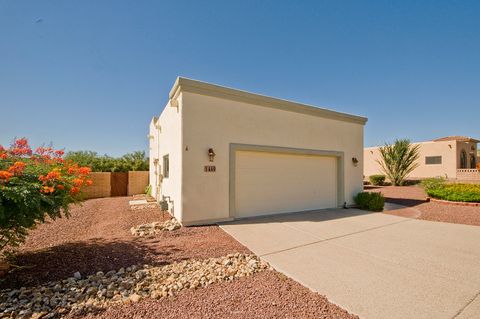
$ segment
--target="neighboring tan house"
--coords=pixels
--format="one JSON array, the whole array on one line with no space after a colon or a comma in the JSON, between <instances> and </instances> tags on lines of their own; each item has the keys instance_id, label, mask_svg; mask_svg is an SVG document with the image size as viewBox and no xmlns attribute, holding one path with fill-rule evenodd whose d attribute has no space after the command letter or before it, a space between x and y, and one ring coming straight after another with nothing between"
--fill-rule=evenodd
<instances>
[{"instance_id":1,"label":"neighboring tan house","mask_svg":"<svg viewBox=\"0 0 480 319\"><path fill-rule=\"evenodd\" d=\"M473 138L461 136L450 136L429 141L411 144L420 145L419 151L420 155L418 162L419 166L409 175L409 178L416 179L441 176L449 179L464 180L480 180L480 174L476 168L478 162L477 149L477 145L480 141ZM380 166L377 160L380 160L379 147L370 147L364 149L364 171L365 177L376 174L383 174Z\"/></svg>"},{"instance_id":2,"label":"neighboring tan house","mask_svg":"<svg viewBox=\"0 0 480 319\"><path fill-rule=\"evenodd\" d=\"M262 215L332 208L353 204L353 196L363 190L363 140L366 118L256 94L178 77L169 95L169 100L159 117L154 117L150 124L150 183L153 196L159 200L166 200L173 215L185 225L203 224Z\"/></svg>"}]
</instances>

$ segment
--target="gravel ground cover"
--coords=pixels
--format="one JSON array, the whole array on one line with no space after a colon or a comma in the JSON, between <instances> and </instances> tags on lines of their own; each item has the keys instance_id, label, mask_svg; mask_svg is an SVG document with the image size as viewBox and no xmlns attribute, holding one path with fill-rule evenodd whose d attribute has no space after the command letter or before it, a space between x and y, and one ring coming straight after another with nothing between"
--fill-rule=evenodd
<instances>
[{"instance_id":1,"label":"gravel ground cover","mask_svg":"<svg viewBox=\"0 0 480 319\"><path fill-rule=\"evenodd\" d=\"M270 318L283 318L328 319L332 318L345 319L353 319L358 317L329 302L324 296L312 292L298 283L275 271L265 271L230 282L224 282L212 285L206 289L186 290L171 298L163 298L159 300L146 299L134 304L112 307L94 314L88 314L85 319L109 319L114 318L119 319L162 318L166 319L181 318L201 319L206 318L238 319L249 318L265 319Z\"/></svg>"},{"instance_id":2,"label":"gravel ground cover","mask_svg":"<svg viewBox=\"0 0 480 319\"><path fill-rule=\"evenodd\" d=\"M247 276L266 270L270 267L255 256L236 253L223 257L206 259L201 261L193 260L178 262L163 266L153 267L146 265L123 268L117 271L102 272L83 278L79 275L60 281L55 281L39 286L31 288L11 289L0 291L0 311L3 318L37 318L43 315L46 318L72 313L79 315L107 307L111 305L137 302L144 298L158 299L174 295L183 290L206 287L214 283L224 281L230 281Z\"/></svg>"},{"instance_id":3,"label":"gravel ground cover","mask_svg":"<svg viewBox=\"0 0 480 319\"><path fill-rule=\"evenodd\" d=\"M157 208L130 211L127 197L88 200L81 206L74 207L70 218L46 222L31 232L26 242L21 248L15 262L21 268L8 274L0 284L0 288L7 288L37 285L48 281L68 278L78 271L84 276L94 274L99 271L109 271L140 264L161 265L188 259L201 259L224 256L235 252L250 253L247 249L216 226L182 228L171 232L165 232L149 237L134 237L130 231L133 226L165 220L171 217L167 214L163 215Z\"/></svg>"},{"instance_id":4,"label":"gravel ground cover","mask_svg":"<svg viewBox=\"0 0 480 319\"><path fill-rule=\"evenodd\" d=\"M426 202L427 197L423 189L419 186L386 186L384 187L370 187L365 189L368 191L373 191L380 192L385 196L387 201L411 207L415 209L419 213L418 216L404 216L406 210L392 211L387 212L390 214L394 214L406 217L413 217L424 220L463 224L480 226L480 207L464 206L451 205L437 202Z\"/></svg>"},{"instance_id":5,"label":"gravel ground cover","mask_svg":"<svg viewBox=\"0 0 480 319\"><path fill-rule=\"evenodd\" d=\"M128 204L129 197L90 200L72 210L71 218L51 221L32 231L27 241L21 248L16 262L21 268L7 275L0 285L0 289L9 289L7 295L14 289L36 289L40 286L47 287L53 283L53 288L58 284L65 281L73 283L73 275L77 276L76 281L101 276L114 276L133 265L149 265L139 267L147 269L158 269L195 260L202 262L209 259L235 254L250 255L250 251L216 226L182 228L172 231L166 231L150 236L133 236L130 231L131 227L154 222L165 222L171 216L161 214L158 208L131 210ZM180 318L358 318L330 302L325 297L311 291L292 280L273 270L266 270L259 273L253 272L246 276L227 283L222 280L214 282L206 288L178 290L171 296L156 299L138 294L131 300L99 309L95 313L79 314L66 314L70 318ZM95 293L106 294L104 287ZM58 285L56 289L64 289Z\"/></svg>"}]
</instances>

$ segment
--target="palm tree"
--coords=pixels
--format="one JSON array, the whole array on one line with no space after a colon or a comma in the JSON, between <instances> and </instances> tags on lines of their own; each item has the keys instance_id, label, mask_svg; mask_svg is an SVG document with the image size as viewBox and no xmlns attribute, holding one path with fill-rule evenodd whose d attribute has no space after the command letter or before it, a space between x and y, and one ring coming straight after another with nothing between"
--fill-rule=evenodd
<instances>
[{"instance_id":1,"label":"palm tree","mask_svg":"<svg viewBox=\"0 0 480 319\"><path fill-rule=\"evenodd\" d=\"M400 186L404 184L405 179L413 170L419 166L418 162L420 145L412 145L408 139L400 139L402 140L397 140L392 144L387 144L379 149L381 157L381 160L377 160L386 176L394 186Z\"/></svg>"}]
</instances>

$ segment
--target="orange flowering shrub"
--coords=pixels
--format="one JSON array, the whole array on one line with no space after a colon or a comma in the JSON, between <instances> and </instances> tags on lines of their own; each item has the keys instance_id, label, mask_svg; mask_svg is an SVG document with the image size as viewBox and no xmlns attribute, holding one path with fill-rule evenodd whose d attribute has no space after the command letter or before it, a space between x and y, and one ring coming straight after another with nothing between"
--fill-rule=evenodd
<instances>
[{"instance_id":1,"label":"orange flowering shrub","mask_svg":"<svg viewBox=\"0 0 480 319\"><path fill-rule=\"evenodd\" d=\"M36 224L43 222L47 216L53 219L64 216L68 217L70 204L75 203L81 200L82 189L93 183L89 178L90 168L86 167L80 167L76 164L63 159L64 151L54 149L50 147L40 147L32 151L26 138L16 139L8 149L0 145L0 252L7 247L14 247L24 241L28 230Z\"/></svg>"}]
</instances>

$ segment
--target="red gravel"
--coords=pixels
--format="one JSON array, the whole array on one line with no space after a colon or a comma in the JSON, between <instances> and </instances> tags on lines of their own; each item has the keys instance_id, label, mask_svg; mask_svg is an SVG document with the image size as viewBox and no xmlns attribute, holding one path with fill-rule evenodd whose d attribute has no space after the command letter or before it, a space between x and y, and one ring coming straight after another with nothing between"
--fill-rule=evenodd
<instances>
[{"instance_id":1,"label":"red gravel","mask_svg":"<svg viewBox=\"0 0 480 319\"><path fill-rule=\"evenodd\" d=\"M329 302L325 297L311 291L292 280L274 271L268 271L231 282L215 284L203 289L182 291L179 295L173 298L167 298L156 300L149 299L133 304L111 307L102 312L95 315L91 314L85 317L89 319L132 318L251 318L358 318L339 307Z\"/></svg>"},{"instance_id":2,"label":"red gravel","mask_svg":"<svg viewBox=\"0 0 480 319\"><path fill-rule=\"evenodd\" d=\"M480 226L480 207L450 205L436 202L426 202L426 195L422 187L418 186L404 186L400 187L396 186L387 186L385 187L378 187L365 189L369 191L376 191L380 192L385 196L387 201L415 208L420 214L415 218L426 220L452 223L472 225ZM395 214L400 215L402 214L401 210L397 211L390 211L389 214ZM407 216L411 218L416 216Z\"/></svg>"},{"instance_id":3,"label":"red gravel","mask_svg":"<svg viewBox=\"0 0 480 319\"><path fill-rule=\"evenodd\" d=\"M129 210L128 197L119 197L88 200L81 206L74 207L71 212L71 217L67 219L63 218L40 225L35 230L31 231L27 241L21 248L14 264L25 267L6 276L0 287L12 287L36 285L46 281L70 277L78 270L83 276L99 271L117 270L135 264L159 265L190 258L202 259L212 257L217 257L236 252L249 253L248 249L240 244L216 226L182 228L173 232L166 232L151 238L134 237L129 231L131 227L139 224L162 220L162 213L157 209ZM170 218L167 213L164 218Z\"/></svg>"},{"instance_id":4,"label":"red gravel","mask_svg":"<svg viewBox=\"0 0 480 319\"><path fill-rule=\"evenodd\" d=\"M46 281L70 277L78 270L83 276L100 271L107 271L136 264L160 265L191 258L201 259L221 256L236 252L250 253L248 249L241 245L217 226L195 227L182 228L173 232L167 232L151 238L138 238L130 234L129 229L133 226L144 223L162 220L162 215L158 209L130 210L127 197L88 200L80 207L73 207L70 219L60 219L43 224L31 232L26 243L22 246L16 261L18 266L25 266L5 276L0 288L10 288L40 284ZM266 271L237 281L214 284L206 288L182 291L178 296L158 300L146 299L138 303L119 306L112 306L97 314L89 314L86 318L358 318L328 301L325 297L311 291L294 281L274 271Z\"/></svg>"}]
</instances>

